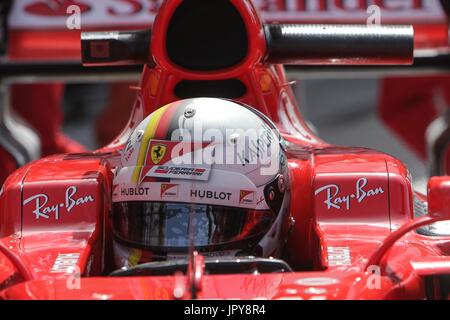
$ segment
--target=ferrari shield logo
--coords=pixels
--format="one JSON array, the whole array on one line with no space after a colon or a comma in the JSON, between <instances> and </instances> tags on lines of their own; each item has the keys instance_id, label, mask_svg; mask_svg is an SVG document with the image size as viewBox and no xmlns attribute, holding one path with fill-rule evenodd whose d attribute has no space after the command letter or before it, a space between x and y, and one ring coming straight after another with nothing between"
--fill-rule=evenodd
<instances>
[{"instance_id":1,"label":"ferrari shield logo","mask_svg":"<svg viewBox=\"0 0 450 320\"><path fill-rule=\"evenodd\" d=\"M152 161L155 165L160 163L164 156L166 152L167 148L167 146L163 144L156 144L152 146L150 151L151 153L151 159Z\"/></svg>"}]
</instances>

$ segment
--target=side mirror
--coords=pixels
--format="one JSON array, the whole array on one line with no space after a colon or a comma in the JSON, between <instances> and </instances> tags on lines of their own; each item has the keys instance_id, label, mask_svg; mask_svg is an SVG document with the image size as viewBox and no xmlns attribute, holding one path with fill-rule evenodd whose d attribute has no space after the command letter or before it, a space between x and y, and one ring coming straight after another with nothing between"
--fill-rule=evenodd
<instances>
[{"instance_id":1,"label":"side mirror","mask_svg":"<svg viewBox=\"0 0 450 320\"><path fill-rule=\"evenodd\" d=\"M311 25L289 24L270 24L264 26L268 52L267 58L270 63L276 63L308 65L412 65L414 58L414 30L412 26L378 26L356 25Z\"/></svg>"},{"instance_id":2,"label":"side mirror","mask_svg":"<svg viewBox=\"0 0 450 320\"><path fill-rule=\"evenodd\" d=\"M428 197L429 215L435 218L438 218L444 220L450 220L450 176L440 176L431 178L428 185Z\"/></svg>"},{"instance_id":3,"label":"side mirror","mask_svg":"<svg viewBox=\"0 0 450 320\"><path fill-rule=\"evenodd\" d=\"M417 219L411 221L389 235L372 255L366 265L366 271L370 266L379 265L385 255L398 240L408 233L419 228L433 224L441 221L450 220L450 176L445 176L441 177L434 177L429 180L428 188L429 214Z\"/></svg>"},{"instance_id":4,"label":"side mirror","mask_svg":"<svg viewBox=\"0 0 450 320\"><path fill-rule=\"evenodd\" d=\"M139 65L152 63L150 52L151 30L124 31L96 32L83 32L81 36L82 56L82 62L84 66L102 66L125 65Z\"/></svg>"}]
</instances>

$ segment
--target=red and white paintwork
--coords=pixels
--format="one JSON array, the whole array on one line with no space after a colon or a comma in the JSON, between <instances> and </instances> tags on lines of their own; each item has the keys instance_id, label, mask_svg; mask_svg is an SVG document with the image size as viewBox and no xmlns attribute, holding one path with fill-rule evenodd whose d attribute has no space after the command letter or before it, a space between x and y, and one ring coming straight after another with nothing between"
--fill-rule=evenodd
<instances>
[{"instance_id":1,"label":"red and white paintwork","mask_svg":"<svg viewBox=\"0 0 450 320\"><path fill-rule=\"evenodd\" d=\"M243 17L249 34L249 56L237 66L220 72L194 73L175 66L166 58L164 34L169 20L180 0L171 0L164 4L154 23L151 51L157 67L144 67L134 113L126 129L113 144L94 153L53 156L30 164L14 172L6 181L0 199L0 297L6 299L171 299L180 276L116 278L104 276L113 266L109 214L111 205L112 169L116 166L121 148L132 129L146 116L159 107L175 100L172 88L182 79L213 79L238 78L248 87L248 93L240 100L259 109L274 121L287 141L292 195L291 214L296 223L288 241L285 260L295 269L294 273L256 275L205 275L201 280L199 298L242 299L262 298L271 299L422 299L426 298L425 277L450 273L450 237L426 237L411 231L398 240L397 233L413 226L413 196L428 201L425 196L414 193L408 171L404 164L393 157L373 150L332 146L322 141L311 132L300 115L292 92L280 65L273 66L262 63L266 48L261 22L251 2L247 0L231 0ZM437 178L430 181L428 198L432 215L420 224L444 219L450 212L450 178ZM74 266L74 261L82 274L82 279L72 279L64 271L67 265ZM370 264L374 260L381 269L381 278L373 283L374 277ZM67 285L72 280L78 282L77 289ZM383 242L393 246L384 253Z\"/></svg>"}]
</instances>

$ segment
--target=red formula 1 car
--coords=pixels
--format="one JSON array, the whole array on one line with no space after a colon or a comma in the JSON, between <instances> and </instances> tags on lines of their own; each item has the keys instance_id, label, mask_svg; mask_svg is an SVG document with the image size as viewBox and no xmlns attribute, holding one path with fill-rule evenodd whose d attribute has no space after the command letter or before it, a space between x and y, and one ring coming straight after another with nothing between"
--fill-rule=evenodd
<instances>
[{"instance_id":1,"label":"red formula 1 car","mask_svg":"<svg viewBox=\"0 0 450 320\"><path fill-rule=\"evenodd\" d=\"M0 205L0 298L5 299L216 299L448 299L450 292L450 231L444 220L450 220L450 177L437 177L430 180L427 196L414 192L408 170L402 162L386 154L373 150L332 146L315 136L300 115L288 82L285 77L282 64L370 65L389 64L409 64L413 61L414 37L412 27L303 25L263 24L250 0L171 0L163 2L151 31L100 33L85 33L82 37L82 54L85 65L120 64L144 64L134 112L125 130L112 144L93 153L52 156L20 168L7 179L1 192ZM288 211L290 222L286 245L280 259L247 256L207 258L191 244L188 256L173 260L144 263L115 271L111 216L114 179L121 155L131 150L126 143L132 133L148 115L175 101L198 97L227 98L253 107L276 126L285 141L291 200ZM152 161L157 164L165 154L161 149L148 148L157 155ZM177 182L173 175L168 182Z\"/></svg>"}]
</instances>

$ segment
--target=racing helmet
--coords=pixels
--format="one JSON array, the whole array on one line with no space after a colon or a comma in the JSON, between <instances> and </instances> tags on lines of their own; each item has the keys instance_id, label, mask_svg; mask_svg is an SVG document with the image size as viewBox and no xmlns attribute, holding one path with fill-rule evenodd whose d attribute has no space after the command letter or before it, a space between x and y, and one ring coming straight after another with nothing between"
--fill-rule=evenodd
<instances>
[{"instance_id":1,"label":"racing helmet","mask_svg":"<svg viewBox=\"0 0 450 320\"><path fill-rule=\"evenodd\" d=\"M206 256L240 255L266 257L279 257L286 241L289 228L289 216L290 190L284 142L276 127L265 115L246 105L222 99L210 98L196 98L173 102L153 112L135 128L122 152L120 163L115 173L113 185L112 225L115 257L118 267L129 267L140 263L185 257L192 247Z\"/></svg>"}]
</instances>

